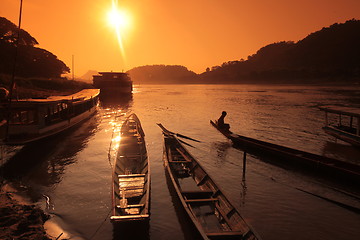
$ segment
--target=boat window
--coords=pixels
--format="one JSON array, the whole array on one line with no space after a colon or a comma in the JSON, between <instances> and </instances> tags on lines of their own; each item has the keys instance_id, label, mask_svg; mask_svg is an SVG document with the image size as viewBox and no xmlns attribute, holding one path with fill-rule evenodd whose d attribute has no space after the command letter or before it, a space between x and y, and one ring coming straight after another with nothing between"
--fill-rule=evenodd
<instances>
[{"instance_id":1,"label":"boat window","mask_svg":"<svg viewBox=\"0 0 360 240\"><path fill-rule=\"evenodd\" d=\"M10 124L15 124L13 125L20 124L31 124L35 122L35 111L33 110L16 110L12 112L10 119Z\"/></svg>"}]
</instances>

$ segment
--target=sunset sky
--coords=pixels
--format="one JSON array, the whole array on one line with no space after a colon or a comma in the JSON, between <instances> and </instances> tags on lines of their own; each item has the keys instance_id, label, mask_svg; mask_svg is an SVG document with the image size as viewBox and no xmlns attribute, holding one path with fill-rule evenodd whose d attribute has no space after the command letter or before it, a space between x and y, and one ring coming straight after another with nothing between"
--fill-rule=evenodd
<instances>
[{"instance_id":1,"label":"sunset sky","mask_svg":"<svg viewBox=\"0 0 360 240\"><path fill-rule=\"evenodd\" d=\"M360 0L304 0L300 1L278 0L184 0L180 1L158 0L130 0L118 2L119 8L126 13L128 19L126 25L118 31L122 39L120 45L114 26L110 25L108 19L108 13L112 8L112 0L65 0L57 1L35 0L23 0L23 8L22 27L38 40L39 46L53 53L71 68L73 54L75 59L75 76L81 76L89 70L104 71L125 71L137 66L157 64L182 65L198 73L204 72L206 68L221 64L228 61L244 59L253 54L260 48L268 44L281 41L299 41L311 33L336 22L340 23L353 18L360 19ZM17 25L18 21L20 0L0 0L0 16L5 17Z\"/></svg>"}]
</instances>

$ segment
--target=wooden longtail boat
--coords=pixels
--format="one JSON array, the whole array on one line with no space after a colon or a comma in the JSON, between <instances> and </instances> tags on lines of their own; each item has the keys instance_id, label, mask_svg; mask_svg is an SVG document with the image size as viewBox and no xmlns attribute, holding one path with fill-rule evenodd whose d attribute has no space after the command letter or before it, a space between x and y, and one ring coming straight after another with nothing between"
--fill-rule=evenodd
<instances>
[{"instance_id":1,"label":"wooden longtail boat","mask_svg":"<svg viewBox=\"0 0 360 240\"><path fill-rule=\"evenodd\" d=\"M309 169L315 170L318 173L324 173L331 177L334 180L338 180L338 176L342 180L350 180L354 181L353 184L360 183L360 166L354 163L342 161L298 150L255 139L232 133L230 131L219 128L217 124L210 120L211 125L215 127L219 132L232 141L234 145L255 155L266 156L271 161L280 162L287 165L300 165L305 166Z\"/></svg>"},{"instance_id":2,"label":"wooden longtail boat","mask_svg":"<svg viewBox=\"0 0 360 240\"><path fill-rule=\"evenodd\" d=\"M205 239L259 239L234 206L233 206L220 189L191 154L186 149L175 135L160 124L158 124L162 129L164 136L164 156L165 168L171 178L171 182L182 204L188 215L200 234Z\"/></svg>"},{"instance_id":3,"label":"wooden longtail boat","mask_svg":"<svg viewBox=\"0 0 360 240\"><path fill-rule=\"evenodd\" d=\"M325 112L325 125L323 129L326 133L353 145L353 146L360 147L360 108L354 108L339 106L323 106L318 108ZM329 114L334 114L338 115L338 120L336 124L330 123ZM347 117L348 122L346 124L345 119Z\"/></svg>"},{"instance_id":4,"label":"wooden longtail boat","mask_svg":"<svg viewBox=\"0 0 360 240\"><path fill-rule=\"evenodd\" d=\"M140 121L135 114L131 114L124 122L120 131L120 144L116 156L116 160L114 165L112 183L113 188L112 195L112 215L110 218L112 222L144 221L149 220L150 214L150 169L145 140L145 135L141 126Z\"/></svg>"},{"instance_id":5,"label":"wooden longtail boat","mask_svg":"<svg viewBox=\"0 0 360 240\"><path fill-rule=\"evenodd\" d=\"M77 124L90 117L96 110L98 103L99 93L99 89L85 89L72 95L64 96L52 96L45 99L32 99L12 100L10 107L10 109L6 104L3 109L10 111L9 118L7 122L7 133L5 137L5 144L14 145L21 145L36 141L59 133Z\"/></svg>"}]
</instances>

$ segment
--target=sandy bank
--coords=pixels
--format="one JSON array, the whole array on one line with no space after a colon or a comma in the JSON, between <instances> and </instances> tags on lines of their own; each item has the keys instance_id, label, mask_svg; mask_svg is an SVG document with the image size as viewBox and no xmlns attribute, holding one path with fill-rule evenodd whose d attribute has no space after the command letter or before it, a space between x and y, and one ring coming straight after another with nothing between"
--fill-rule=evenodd
<instances>
[{"instance_id":1,"label":"sandy bank","mask_svg":"<svg viewBox=\"0 0 360 240\"><path fill-rule=\"evenodd\" d=\"M0 192L0 239L42 239L46 240L51 238L48 237L46 233L43 225L45 221L49 218L42 210L34 205L30 205L20 202L18 196L14 195L8 185L6 185L1 187Z\"/></svg>"},{"instance_id":2,"label":"sandy bank","mask_svg":"<svg viewBox=\"0 0 360 240\"><path fill-rule=\"evenodd\" d=\"M28 202L18 194L16 190L7 184L1 185L0 192L0 240L15 240L19 239L26 240L41 240L64 239L71 239L71 236L67 233L39 207Z\"/></svg>"}]
</instances>

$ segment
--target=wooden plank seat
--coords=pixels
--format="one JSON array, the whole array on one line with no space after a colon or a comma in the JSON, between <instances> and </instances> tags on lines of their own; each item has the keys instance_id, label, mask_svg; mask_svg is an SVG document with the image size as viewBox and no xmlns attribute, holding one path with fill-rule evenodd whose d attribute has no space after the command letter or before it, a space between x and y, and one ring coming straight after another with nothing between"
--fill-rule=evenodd
<instances>
[{"instance_id":1,"label":"wooden plank seat","mask_svg":"<svg viewBox=\"0 0 360 240\"><path fill-rule=\"evenodd\" d=\"M131 174L127 175L118 175L119 181L119 187L120 197L122 198L124 193L126 198L141 196L144 192L145 178L146 174Z\"/></svg>"},{"instance_id":2,"label":"wooden plank seat","mask_svg":"<svg viewBox=\"0 0 360 240\"><path fill-rule=\"evenodd\" d=\"M127 178L140 177L144 177L147 175L145 174L129 174L125 175L118 175L119 178Z\"/></svg>"},{"instance_id":3,"label":"wooden plank seat","mask_svg":"<svg viewBox=\"0 0 360 240\"><path fill-rule=\"evenodd\" d=\"M141 155L139 154L128 154L126 155L122 155L118 157L120 158L133 159L137 159L141 157Z\"/></svg>"},{"instance_id":4,"label":"wooden plank seat","mask_svg":"<svg viewBox=\"0 0 360 240\"><path fill-rule=\"evenodd\" d=\"M209 194L209 195L214 193L211 191L194 190L189 190L191 191L184 190L186 191L181 191L181 193L186 194Z\"/></svg>"},{"instance_id":5,"label":"wooden plank seat","mask_svg":"<svg viewBox=\"0 0 360 240\"><path fill-rule=\"evenodd\" d=\"M224 231L222 232L208 232L205 234L209 237L213 237L228 236L236 236L243 237L244 235L244 233L239 231Z\"/></svg>"},{"instance_id":6,"label":"wooden plank seat","mask_svg":"<svg viewBox=\"0 0 360 240\"><path fill-rule=\"evenodd\" d=\"M211 197L213 194L213 192L211 191L192 190L190 191L181 191L181 192L185 197L187 199L202 199Z\"/></svg>"},{"instance_id":7,"label":"wooden plank seat","mask_svg":"<svg viewBox=\"0 0 360 240\"><path fill-rule=\"evenodd\" d=\"M191 163L189 161L177 160L169 160L169 163Z\"/></svg>"},{"instance_id":8,"label":"wooden plank seat","mask_svg":"<svg viewBox=\"0 0 360 240\"><path fill-rule=\"evenodd\" d=\"M185 202L188 203L200 203L205 202L203 203L208 202L216 202L219 200L216 198L208 198L206 199L186 199Z\"/></svg>"},{"instance_id":9,"label":"wooden plank seat","mask_svg":"<svg viewBox=\"0 0 360 240\"><path fill-rule=\"evenodd\" d=\"M140 208L144 207L144 204L135 204L131 205L127 205L126 208ZM121 208L121 206L119 205L115 206L118 208Z\"/></svg>"}]
</instances>

